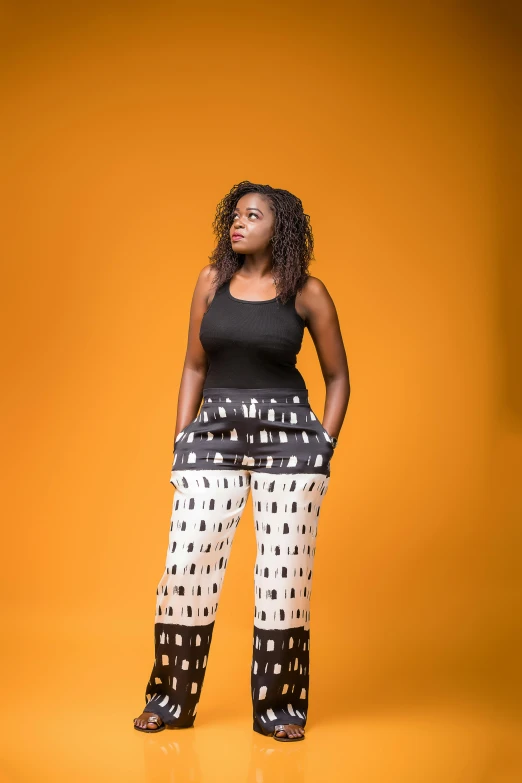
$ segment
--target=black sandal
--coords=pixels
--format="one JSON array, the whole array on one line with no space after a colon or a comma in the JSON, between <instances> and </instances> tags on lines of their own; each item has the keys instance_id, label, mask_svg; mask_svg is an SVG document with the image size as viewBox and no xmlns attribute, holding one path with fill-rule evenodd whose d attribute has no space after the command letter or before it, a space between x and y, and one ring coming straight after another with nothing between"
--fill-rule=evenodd
<instances>
[{"instance_id":1,"label":"black sandal","mask_svg":"<svg viewBox=\"0 0 522 783\"><path fill-rule=\"evenodd\" d=\"M276 732L281 730L287 732L284 725L292 725L290 724L277 724L271 731L266 731L258 717L254 715L253 727L254 731L263 735L271 737L278 741L287 742L293 742L303 740L305 739L305 735L294 737L280 737L276 736ZM300 727L304 729L306 727L302 726ZM299 725L298 723L293 725Z\"/></svg>"},{"instance_id":2,"label":"black sandal","mask_svg":"<svg viewBox=\"0 0 522 783\"><path fill-rule=\"evenodd\" d=\"M273 729L273 732L268 736L273 736L274 739L278 741L289 742L293 742L302 740L306 739L304 734L300 736L294 737L282 737L276 736L276 732L281 731L281 730L287 732L287 729L285 728L285 724L276 725Z\"/></svg>"},{"instance_id":3,"label":"black sandal","mask_svg":"<svg viewBox=\"0 0 522 783\"><path fill-rule=\"evenodd\" d=\"M166 729L166 725L158 715L151 713L151 717L147 719L147 723L154 723L159 727L155 729L143 728L138 726L134 723L134 727L136 730L148 733L156 733L165 729Z\"/></svg>"}]
</instances>

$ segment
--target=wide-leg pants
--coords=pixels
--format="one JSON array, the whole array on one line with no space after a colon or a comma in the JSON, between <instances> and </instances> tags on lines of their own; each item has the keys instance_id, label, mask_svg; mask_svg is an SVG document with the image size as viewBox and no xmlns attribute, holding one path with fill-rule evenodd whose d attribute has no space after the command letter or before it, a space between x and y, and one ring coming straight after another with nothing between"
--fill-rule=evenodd
<instances>
[{"instance_id":1,"label":"wide-leg pants","mask_svg":"<svg viewBox=\"0 0 522 783\"><path fill-rule=\"evenodd\" d=\"M257 549L254 571L255 601L251 679L254 730L265 735L278 723L306 724L308 710L310 631L310 601L320 508L330 481L330 461L333 451L328 434L310 407L307 389L281 389L204 388L200 413L176 436L170 482L175 488L165 569L157 588L155 627L155 661L146 690L146 710L157 713L166 724L182 728L193 726L204 680L221 590L234 536L251 489Z\"/></svg>"}]
</instances>

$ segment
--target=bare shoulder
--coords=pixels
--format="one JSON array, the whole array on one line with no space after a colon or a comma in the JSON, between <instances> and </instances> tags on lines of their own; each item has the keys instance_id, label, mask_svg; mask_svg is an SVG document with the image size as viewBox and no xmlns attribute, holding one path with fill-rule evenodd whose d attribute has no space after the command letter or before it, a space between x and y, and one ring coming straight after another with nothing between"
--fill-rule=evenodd
<instances>
[{"instance_id":1,"label":"bare shoulder","mask_svg":"<svg viewBox=\"0 0 522 783\"><path fill-rule=\"evenodd\" d=\"M305 307L313 309L318 306L324 305L331 298L325 285L322 280L310 274L298 295Z\"/></svg>"},{"instance_id":2,"label":"bare shoulder","mask_svg":"<svg viewBox=\"0 0 522 783\"><path fill-rule=\"evenodd\" d=\"M310 326L311 322L318 316L327 312L333 307L333 301L325 285L319 278L310 275L296 296L296 309L307 325Z\"/></svg>"},{"instance_id":3,"label":"bare shoulder","mask_svg":"<svg viewBox=\"0 0 522 783\"><path fill-rule=\"evenodd\" d=\"M197 299L203 303L205 311L207 309L214 296L215 291L214 284L217 274L216 265L208 263L200 270L196 284L194 294Z\"/></svg>"},{"instance_id":4,"label":"bare shoulder","mask_svg":"<svg viewBox=\"0 0 522 783\"><path fill-rule=\"evenodd\" d=\"M304 297L307 301L315 298L328 296L328 292L324 283L317 277L309 275L299 294Z\"/></svg>"},{"instance_id":5,"label":"bare shoulder","mask_svg":"<svg viewBox=\"0 0 522 783\"><path fill-rule=\"evenodd\" d=\"M212 264L206 264L200 271L196 283L196 289L199 294L203 294L207 296L210 292L217 274L216 267Z\"/></svg>"},{"instance_id":6,"label":"bare shoulder","mask_svg":"<svg viewBox=\"0 0 522 783\"><path fill-rule=\"evenodd\" d=\"M207 264L200 270L197 283L206 286L211 286L216 277L217 273L216 269L214 264Z\"/></svg>"}]
</instances>

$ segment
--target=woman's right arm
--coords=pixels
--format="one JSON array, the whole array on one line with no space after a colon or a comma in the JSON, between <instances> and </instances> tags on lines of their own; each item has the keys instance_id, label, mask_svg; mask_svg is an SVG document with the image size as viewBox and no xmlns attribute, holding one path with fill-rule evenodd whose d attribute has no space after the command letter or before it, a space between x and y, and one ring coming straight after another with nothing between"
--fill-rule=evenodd
<instances>
[{"instance_id":1,"label":"woman's right arm","mask_svg":"<svg viewBox=\"0 0 522 783\"><path fill-rule=\"evenodd\" d=\"M177 415L174 443L180 431L196 418L200 406L208 364L207 357L199 338L199 334L202 318L207 309L212 290L212 282L216 273L213 265L208 264L200 272L193 294L190 312L187 347L178 396Z\"/></svg>"}]
</instances>

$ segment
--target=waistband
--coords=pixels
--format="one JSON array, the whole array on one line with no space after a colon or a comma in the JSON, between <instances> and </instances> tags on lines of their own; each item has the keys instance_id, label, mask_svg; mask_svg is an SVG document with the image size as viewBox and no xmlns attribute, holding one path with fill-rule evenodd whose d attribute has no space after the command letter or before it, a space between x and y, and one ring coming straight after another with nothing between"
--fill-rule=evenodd
<instances>
[{"instance_id":1,"label":"waistband","mask_svg":"<svg viewBox=\"0 0 522 783\"><path fill-rule=\"evenodd\" d=\"M207 387L203 389L203 404L212 402L263 403L286 403L296 405L309 404L308 393L308 389L298 388L239 388Z\"/></svg>"}]
</instances>

